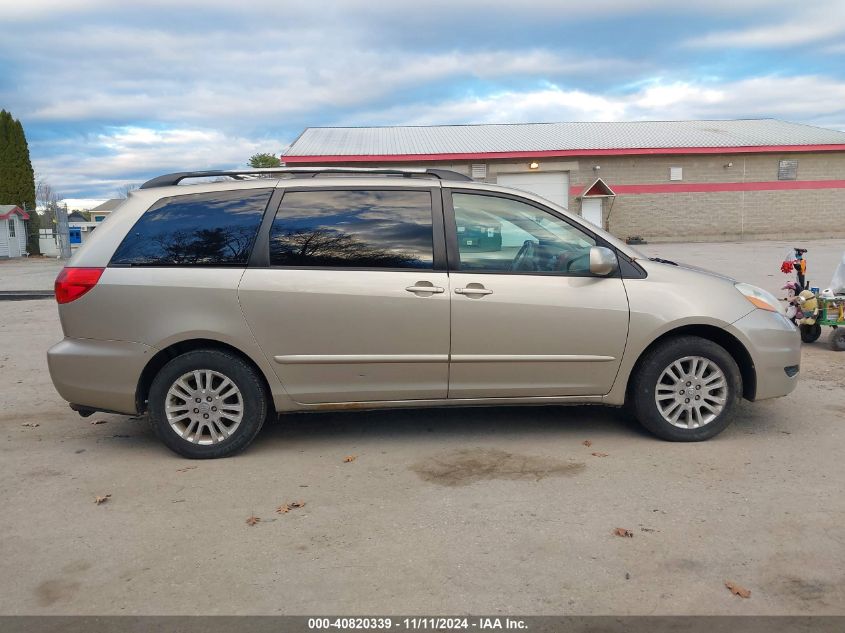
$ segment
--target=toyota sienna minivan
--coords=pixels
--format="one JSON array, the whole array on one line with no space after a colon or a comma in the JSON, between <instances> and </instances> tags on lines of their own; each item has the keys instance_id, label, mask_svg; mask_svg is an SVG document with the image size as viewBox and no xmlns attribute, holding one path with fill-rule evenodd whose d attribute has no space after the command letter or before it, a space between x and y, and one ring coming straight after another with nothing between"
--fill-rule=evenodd
<instances>
[{"instance_id":1,"label":"toyota sienna minivan","mask_svg":"<svg viewBox=\"0 0 845 633\"><path fill-rule=\"evenodd\" d=\"M64 338L47 352L51 376L58 392L83 416L99 411L136 415L147 412L158 437L173 451L190 458L226 457L249 446L266 420L284 412L443 406L592 403L628 407L645 428L666 441L708 440L727 427L740 397L753 401L788 395L797 386L801 339L773 296L760 288L668 261L650 259L580 217L531 193L473 181L457 172L431 169L286 168L233 172L186 172L156 177L134 192L95 232L61 272L54 284Z\"/></svg>"}]
</instances>

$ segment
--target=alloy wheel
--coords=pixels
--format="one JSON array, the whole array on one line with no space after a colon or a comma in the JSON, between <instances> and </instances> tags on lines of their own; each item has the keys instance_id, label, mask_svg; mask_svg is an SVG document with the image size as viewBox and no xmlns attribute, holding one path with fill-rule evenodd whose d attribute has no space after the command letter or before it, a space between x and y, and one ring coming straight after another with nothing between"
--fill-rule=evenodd
<instances>
[{"instance_id":1,"label":"alloy wheel","mask_svg":"<svg viewBox=\"0 0 845 633\"><path fill-rule=\"evenodd\" d=\"M665 368L658 379L655 391L655 400L659 411L664 420L677 427L687 429L698 428L710 423L718 417L725 407L728 395L728 386L725 374L715 362L707 358L699 356L686 356L675 361Z\"/></svg>"},{"instance_id":2,"label":"alloy wheel","mask_svg":"<svg viewBox=\"0 0 845 633\"><path fill-rule=\"evenodd\" d=\"M242 421L244 410L243 397L240 390L232 380L220 372L207 369L202 369L185 373L172 384L167 393L165 408L167 420L172 430L186 441L201 445L217 444L226 440L236 431Z\"/></svg>"}]
</instances>

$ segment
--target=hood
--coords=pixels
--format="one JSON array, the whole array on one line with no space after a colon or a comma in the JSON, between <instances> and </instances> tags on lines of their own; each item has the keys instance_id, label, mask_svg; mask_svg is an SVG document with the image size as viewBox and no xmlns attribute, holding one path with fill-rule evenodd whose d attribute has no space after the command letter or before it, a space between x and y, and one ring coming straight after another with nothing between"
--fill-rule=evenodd
<instances>
[{"instance_id":1,"label":"hood","mask_svg":"<svg viewBox=\"0 0 845 633\"><path fill-rule=\"evenodd\" d=\"M736 284L736 279L722 273L681 262L676 262L659 258L649 258L642 255L635 260L648 270L654 266L663 267L668 267L685 270L707 275L725 280Z\"/></svg>"}]
</instances>

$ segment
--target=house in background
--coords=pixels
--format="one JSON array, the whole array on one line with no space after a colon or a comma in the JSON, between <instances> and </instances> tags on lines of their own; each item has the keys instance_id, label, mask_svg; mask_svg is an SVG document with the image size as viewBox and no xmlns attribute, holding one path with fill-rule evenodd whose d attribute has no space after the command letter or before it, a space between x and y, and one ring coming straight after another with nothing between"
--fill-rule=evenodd
<instances>
[{"instance_id":1,"label":"house in background","mask_svg":"<svg viewBox=\"0 0 845 633\"><path fill-rule=\"evenodd\" d=\"M101 222L107 217L119 206L127 199L123 198L119 198L117 199L111 199L107 200L98 206L88 211L92 222Z\"/></svg>"},{"instance_id":2,"label":"house in background","mask_svg":"<svg viewBox=\"0 0 845 633\"><path fill-rule=\"evenodd\" d=\"M99 222L91 221L79 211L74 211L68 215L69 239L71 249L75 249L81 247L96 228Z\"/></svg>"},{"instance_id":3,"label":"house in background","mask_svg":"<svg viewBox=\"0 0 845 633\"><path fill-rule=\"evenodd\" d=\"M102 222L125 201L125 198L111 199L88 211L88 218L81 211L74 211L68 215L69 239L71 249L76 249L83 245L97 227Z\"/></svg>"},{"instance_id":4,"label":"house in background","mask_svg":"<svg viewBox=\"0 0 845 633\"><path fill-rule=\"evenodd\" d=\"M0 258L9 258L27 255L27 230L25 221L29 220L29 215L20 207L13 205L0 205Z\"/></svg>"},{"instance_id":5,"label":"house in background","mask_svg":"<svg viewBox=\"0 0 845 633\"><path fill-rule=\"evenodd\" d=\"M751 120L594 122L333 128L309 128L303 131L281 158L287 166L427 167L453 169L477 180L527 190L560 205L622 238L642 237L650 241L710 241L828 237L845 237L842 211L845 207L845 132L770 119Z\"/></svg>"}]
</instances>

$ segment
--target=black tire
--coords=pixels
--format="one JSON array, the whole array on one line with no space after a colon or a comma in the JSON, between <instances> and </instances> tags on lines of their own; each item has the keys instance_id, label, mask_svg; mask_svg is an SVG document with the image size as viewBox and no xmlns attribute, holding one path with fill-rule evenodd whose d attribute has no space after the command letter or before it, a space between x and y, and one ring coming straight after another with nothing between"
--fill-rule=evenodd
<instances>
[{"instance_id":1,"label":"black tire","mask_svg":"<svg viewBox=\"0 0 845 633\"><path fill-rule=\"evenodd\" d=\"M149 416L156 434L167 447L182 456L193 459L209 459L230 456L244 449L254 440L268 415L269 398L262 380L251 366L238 356L221 350L205 349L185 353L168 362L158 373L152 383L149 395ZM240 391L243 410L241 421L230 436L218 442L204 445L183 439L170 425L165 410L169 390L180 377L195 370L210 370L226 376Z\"/></svg>"},{"instance_id":2,"label":"black tire","mask_svg":"<svg viewBox=\"0 0 845 633\"><path fill-rule=\"evenodd\" d=\"M658 437L670 441L702 441L715 436L730 425L733 413L742 393L741 373L733 357L721 346L709 340L694 336L680 336L667 340L648 352L641 360L632 379L632 388L630 394L630 405L637 419L645 428ZM708 359L718 367L725 376L726 381L723 409L714 419L696 428L681 428L664 419L655 400L657 385L664 370L677 360L690 356Z\"/></svg>"},{"instance_id":3,"label":"black tire","mask_svg":"<svg viewBox=\"0 0 845 633\"><path fill-rule=\"evenodd\" d=\"M828 341L830 348L834 351L845 351L845 327L834 327L834 328L829 337Z\"/></svg>"},{"instance_id":4,"label":"black tire","mask_svg":"<svg viewBox=\"0 0 845 633\"><path fill-rule=\"evenodd\" d=\"M817 323L812 325L799 325L800 333L802 342L807 343L813 343L821 336L822 330L820 325Z\"/></svg>"}]
</instances>

